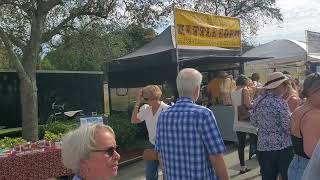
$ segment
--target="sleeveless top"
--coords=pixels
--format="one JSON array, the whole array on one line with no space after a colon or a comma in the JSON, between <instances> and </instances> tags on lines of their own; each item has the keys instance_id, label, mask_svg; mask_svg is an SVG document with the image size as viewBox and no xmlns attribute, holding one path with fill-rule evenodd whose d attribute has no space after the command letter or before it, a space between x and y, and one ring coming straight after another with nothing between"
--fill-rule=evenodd
<instances>
[{"instance_id":1,"label":"sleeveless top","mask_svg":"<svg viewBox=\"0 0 320 180\"><path fill-rule=\"evenodd\" d=\"M303 140L303 136L301 130L301 122L305 115L312 110L314 109L310 109L305 112L304 113L300 119L299 125L299 129L301 137L302 138L298 137L297 137L293 135L291 135L291 138L294 151L295 154L305 158L310 159L306 154L304 151Z\"/></svg>"},{"instance_id":2,"label":"sleeveless top","mask_svg":"<svg viewBox=\"0 0 320 180\"><path fill-rule=\"evenodd\" d=\"M234 110L234 116L233 131L236 132L244 132L253 134L257 134L257 128L253 126L252 125L250 122L242 122L238 121L238 106L242 104L242 92L243 88L241 88L241 89L233 91L231 94L231 100Z\"/></svg>"}]
</instances>

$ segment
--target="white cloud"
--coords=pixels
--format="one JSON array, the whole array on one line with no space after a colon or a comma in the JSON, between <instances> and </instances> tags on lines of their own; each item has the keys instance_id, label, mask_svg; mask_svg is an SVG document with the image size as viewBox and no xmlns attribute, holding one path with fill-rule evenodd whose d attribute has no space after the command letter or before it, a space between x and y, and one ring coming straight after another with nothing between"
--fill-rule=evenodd
<instances>
[{"instance_id":1,"label":"white cloud","mask_svg":"<svg viewBox=\"0 0 320 180\"><path fill-rule=\"evenodd\" d=\"M277 0L277 6L280 7L282 13L285 20L281 23L268 24L258 32L258 34L255 40L258 43L265 43L277 39L291 39L296 40L305 41L305 30L308 30L320 32L320 0Z\"/></svg>"}]
</instances>

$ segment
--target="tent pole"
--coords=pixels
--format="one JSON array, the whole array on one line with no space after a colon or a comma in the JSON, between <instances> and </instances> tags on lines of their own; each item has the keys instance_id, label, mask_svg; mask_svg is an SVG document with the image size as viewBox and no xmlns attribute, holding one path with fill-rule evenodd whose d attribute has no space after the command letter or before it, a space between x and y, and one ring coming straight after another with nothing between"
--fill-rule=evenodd
<instances>
[{"instance_id":1,"label":"tent pole","mask_svg":"<svg viewBox=\"0 0 320 180\"><path fill-rule=\"evenodd\" d=\"M110 117L112 114L112 108L111 95L111 89L109 85L111 84L109 82L108 85L108 97L109 109Z\"/></svg>"},{"instance_id":2,"label":"tent pole","mask_svg":"<svg viewBox=\"0 0 320 180\"><path fill-rule=\"evenodd\" d=\"M175 48L176 54L175 52L176 57L177 67L177 74L178 74L180 70L179 63L179 54L178 50L177 35L178 33L177 32L176 17L176 7L174 7L174 24L175 40Z\"/></svg>"}]
</instances>

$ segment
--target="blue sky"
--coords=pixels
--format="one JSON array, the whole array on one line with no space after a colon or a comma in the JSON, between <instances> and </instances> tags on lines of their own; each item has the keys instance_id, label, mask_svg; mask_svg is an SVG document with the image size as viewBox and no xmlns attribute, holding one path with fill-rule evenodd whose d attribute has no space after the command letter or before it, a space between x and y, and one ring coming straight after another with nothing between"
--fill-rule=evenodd
<instances>
[{"instance_id":1,"label":"blue sky","mask_svg":"<svg viewBox=\"0 0 320 180\"><path fill-rule=\"evenodd\" d=\"M273 23L265 25L262 29L258 31L258 35L254 39L255 42L259 44L265 43L277 39L290 39L302 41L305 41L305 30L309 30L313 31L320 32L320 0L276 0L276 5L280 8L284 18L284 21L280 23Z\"/></svg>"}]
</instances>

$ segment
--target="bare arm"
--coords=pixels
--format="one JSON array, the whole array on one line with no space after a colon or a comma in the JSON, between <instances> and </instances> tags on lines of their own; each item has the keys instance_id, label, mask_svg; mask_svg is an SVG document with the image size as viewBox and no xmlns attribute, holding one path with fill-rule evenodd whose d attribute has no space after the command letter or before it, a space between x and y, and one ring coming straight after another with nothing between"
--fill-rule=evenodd
<instances>
[{"instance_id":1,"label":"bare arm","mask_svg":"<svg viewBox=\"0 0 320 180\"><path fill-rule=\"evenodd\" d=\"M223 155L221 154L217 155L210 155L209 158L214 169L216 173L219 178L219 180L229 180L229 178L225 162L224 163Z\"/></svg>"},{"instance_id":2,"label":"bare arm","mask_svg":"<svg viewBox=\"0 0 320 180\"><path fill-rule=\"evenodd\" d=\"M315 148L320 137L320 127L319 116L315 113L311 113L306 115L301 124L301 130L303 135L304 151L310 158Z\"/></svg>"},{"instance_id":3,"label":"bare arm","mask_svg":"<svg viewBox=\"0 0 320 180\"><path fill-rule=\"evenodd\" d=\"M250 95L249 90L244 88L243 90L244 92L243 91L244 104L245 104L247 108L251 109L253 104L252 105L252 101Z\"/></svg>"},{"instance_id":4,"label":"bare arm","mask_svg":"<svg viewBox=\"0 0 320 180\"><path fill-rule=\"evenodd\" d=\"M290 111L291 112L293 112L298 106L299 108L300 103L300 99L297 97L292 97L288 102L289 107Z\"/></svg>"},{"instance_id":5,"label":"bare arm","mask_svg":"<svg viewBox=\"0 0 320 180\"><path fill-rule=\"evenodd\" d=\"M142 92L140 89L136 97L136 102L134 106L131 118L131 123L136 124L141 122L139 118L138 117L138 113L140 102L142 96Z\"/></svg>"}]
</instances>

